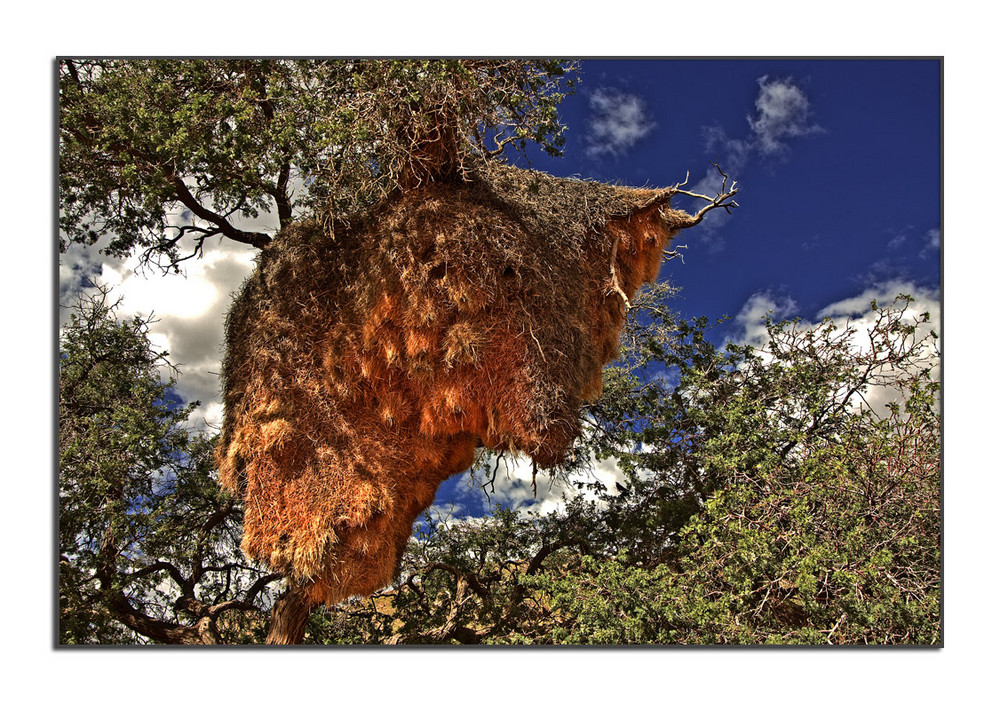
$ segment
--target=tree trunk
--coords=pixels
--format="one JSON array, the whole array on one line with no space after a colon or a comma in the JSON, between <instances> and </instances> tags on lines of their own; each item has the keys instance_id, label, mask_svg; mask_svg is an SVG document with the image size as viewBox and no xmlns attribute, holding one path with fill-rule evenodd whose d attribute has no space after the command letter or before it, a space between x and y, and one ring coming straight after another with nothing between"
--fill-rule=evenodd
<instances>
[{"instance_id":1,"label":"tree trunk","mask_svg":"<svg viewBox=\"0 0 1000 704\"><path fill-rule=\"evenodd\" d=\"M292 586L277 600L272 611L270 627L265 643L269 645L290 645L301 644L304 638L306 625L309 615L314 605L307 596L304 589Z\"/></svg>"}]
</instances>

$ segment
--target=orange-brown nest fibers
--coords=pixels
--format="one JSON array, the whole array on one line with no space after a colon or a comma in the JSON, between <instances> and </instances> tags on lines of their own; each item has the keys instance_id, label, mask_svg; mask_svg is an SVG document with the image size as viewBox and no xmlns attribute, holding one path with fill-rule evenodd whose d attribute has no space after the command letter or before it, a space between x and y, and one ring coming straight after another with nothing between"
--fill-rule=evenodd
<instances>
[{"instance_id":1,"label":"orange-brown nest fibers","mask_svg":"<svg viewBox=\"0 0 1000 704\"><path fill-rule=\"evenodd\" d=\"M669 208L671 191L627 188L550 176L506 166L494 166L465 178L411 189L371 213L366 223L329 232L310 222L286 228L260 256L258 268L235 301L228 319L224 380L225 422L217 452L221 483L244 500L244 550L306 588L312 603L334 603L353 595L369 595L392 581L416 517L431 504L441 481L472 466L478 446L523 452L543 468L558 465L579 433L579 405L600 395L602 367L616 356L627 302L642 284L656 279L664 246L691 217Z\"/></svg>"}]
</instances>

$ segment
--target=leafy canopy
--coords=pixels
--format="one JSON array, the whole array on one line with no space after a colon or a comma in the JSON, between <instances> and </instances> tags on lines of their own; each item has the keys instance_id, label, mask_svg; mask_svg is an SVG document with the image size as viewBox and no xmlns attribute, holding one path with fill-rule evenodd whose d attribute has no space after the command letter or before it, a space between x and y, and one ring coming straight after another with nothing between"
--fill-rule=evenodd
<instances>
[{"instance_id":1,"label":"leafy canopy","mask_svg":"<svg viewBox=\"0 0 1000 704\"><path fill-rule=\"evenodd\" d=\"M455 177L478 160L500 157L506 150L523 150L532 141L551 154L559 154L564 138L555 108L573 86L574 65L550 60L68 60L60 61L60 244L102 242L104 251L116 257L141 252L147 263L178 264L181 239L191 236L198 252L207 238L221 236L262 249L270 242L270 234L244 224L262 213L276 213L280 227L302 212L334 220L353 216L400 188L428 179Z\"/></svg>"}]
</instances>

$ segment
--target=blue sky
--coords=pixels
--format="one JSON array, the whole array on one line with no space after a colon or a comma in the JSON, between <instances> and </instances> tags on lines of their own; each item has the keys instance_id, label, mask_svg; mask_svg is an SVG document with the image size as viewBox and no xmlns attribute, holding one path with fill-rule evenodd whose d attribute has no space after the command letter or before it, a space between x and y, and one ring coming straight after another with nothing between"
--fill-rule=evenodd
<instances>
[{"instance_id":1,"label":"blue sky","mask_svg":"<svg viewBox=\"0 0 1000 704\"><path fill-rule=\"evenodd\" d=\"M564 158L529 152L529 165L554 174L661 187L683 181L690 171L689 189L705 192L715 186L713 160L738 181L740 208L729 215L719 209L674 241L687 246L683 258L664 263L660 275L681 289L672 306L682 317L731 318L710 335L716 343L753 340L765 313L814 321L836 310L860 318L872 296L888 302L898 293L918 294L918 304L936 309L941 283L941 64L935 60L713 60L604 60L583 62L579 90L563 102L561 115L568 129ZM529 510L555 510L570 490L538 477L538 498L530 486L530 469L523 461L502 472L491 500L486 500L477 479L460 474L441 486L436 498L443 513L480 515L492 502ZM609 488L620 475L608 464L598 466L598 475ZM693 211L699 204L678 200L674 205Z\"/></svg>"}]
</instances>

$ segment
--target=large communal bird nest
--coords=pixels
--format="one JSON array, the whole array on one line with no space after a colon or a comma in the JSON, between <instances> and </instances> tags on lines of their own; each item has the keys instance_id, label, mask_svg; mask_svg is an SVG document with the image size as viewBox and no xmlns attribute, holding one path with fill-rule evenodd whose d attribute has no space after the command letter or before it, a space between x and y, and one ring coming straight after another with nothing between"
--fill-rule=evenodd
<instances>
[{"instance_id":1,"label":"large communal bird nest","mask_svg":"<svg viewBox=\"0 0 1000 704\"><path fill-rule=\"evenodd\" d=\"M655 281L666 242L696 219L668 206L675 189L636 189L552 176L495 164L459 178L407 189L360 221L328 231L309 221L286 228L261 255L258 267L235 300L228 321L224 380L225 422L217 453L221 483L244 499L244 551L288 575L314 605L372 593L392 580L416 517L431 504L441 481L472 466L477 447L519 451L544 468L559 464L579 432L578 408L601 393L601 369L616 355L628 301L644 282Z\"/></svg>"}]
</instances>

